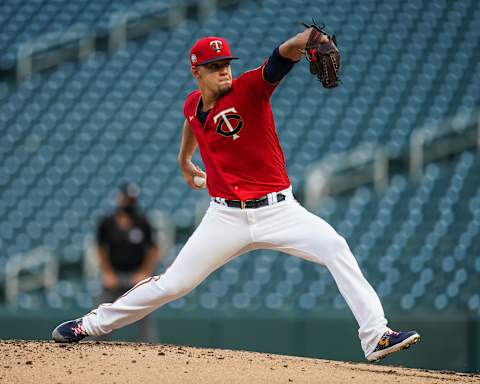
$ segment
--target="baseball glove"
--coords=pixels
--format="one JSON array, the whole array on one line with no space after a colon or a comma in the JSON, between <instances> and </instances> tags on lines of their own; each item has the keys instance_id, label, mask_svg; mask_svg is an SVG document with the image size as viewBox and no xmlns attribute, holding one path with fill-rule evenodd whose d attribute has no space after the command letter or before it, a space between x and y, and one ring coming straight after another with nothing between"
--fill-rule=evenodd
<instances>
[{"instance_id":1,"label":"baseball glove","mask_svg":"<svg viewBox=\"0 0 480 384\"><path fill-rule=\"evenodd\" d=\"M316 75L317 77L325 88L332 88L337 86L340 81L339 77L340 65L340 54L336 44L335 34L331 37L324 31L325 25L318 26L312 18L313 23L310 25L303 23L301 24L307 28L312 28L311 32L304 51L307 61L309 62L311 74ZM322 35L326 35L328 38L328 42L321 42Z\"/></svg>"}]
</instances>

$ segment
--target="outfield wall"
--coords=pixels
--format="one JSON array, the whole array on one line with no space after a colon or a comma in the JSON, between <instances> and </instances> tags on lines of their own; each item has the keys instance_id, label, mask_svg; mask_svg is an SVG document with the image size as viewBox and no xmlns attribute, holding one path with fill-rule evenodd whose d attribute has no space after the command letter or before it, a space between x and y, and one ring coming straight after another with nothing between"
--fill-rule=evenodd
<instances>
[{"instance_id":1,"label":"outfield wall","mask_svg":"<svg viewBox=\"0 0 480 384\"><path fill-rule=\"evenodd\" d=\"M214 313L186 314L165 311L154 314L153 319L158 329L160 343L232 349L237 349L347 361L365 362L357 335L356 323L350 315L323 315L319 317L303 317L280 314L256 315L248 314L222 315ZM429 369L480 372L480 319L457 316L414 316L410 318L398 317L390 324L392 328L405 330L416 329L422 336L420 343L407 352L400 353L386 360L383 364ZM51 331L58 323L80 315L80 313L64 312L41 312L1 311L0 316L0 339L49 339ZM134 341L136 336L136 327L130 326L115 332L112 336L112 340Z\"/></svg>"}]
</instances>

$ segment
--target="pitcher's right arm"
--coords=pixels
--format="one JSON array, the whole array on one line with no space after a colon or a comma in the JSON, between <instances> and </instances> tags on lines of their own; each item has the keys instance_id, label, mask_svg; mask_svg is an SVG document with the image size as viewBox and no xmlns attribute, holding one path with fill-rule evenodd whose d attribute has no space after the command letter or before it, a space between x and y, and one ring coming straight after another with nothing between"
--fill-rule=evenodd
<instances>
[{"instance_id":1,"label":"pitcher's right arm","mask_svg":"<svg viewBox=\"0 0 480 384\"><path fill-rule=\"evenodd\" d=\"M199 167L192 162L192 158L195 151L197 147L197 142L191 127L185 119L183 128L182 137L178 157L178 163L184 179L191 188L199 190L203 188L195 185L193 180L194 176L206 177L205 172Z\"/></svg>"}]
</instances>

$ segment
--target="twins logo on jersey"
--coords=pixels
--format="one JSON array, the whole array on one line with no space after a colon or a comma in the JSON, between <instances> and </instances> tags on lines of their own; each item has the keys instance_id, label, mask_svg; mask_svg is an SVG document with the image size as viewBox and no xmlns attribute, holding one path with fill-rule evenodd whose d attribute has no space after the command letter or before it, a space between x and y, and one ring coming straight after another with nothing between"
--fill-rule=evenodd
<instances>
[{"instance_id":1,"label":"twins logo on jersey","mask_svg":"<svg viewBox=\"0 0 480 384\"><path fill-rule=\"evenodd\" d=\"M226 137L232 137L234 141L240 137L238 134L243 127L244 123L242 117L238 113L234 107L232 107L221 111L213 117L214 124L217 124L216 131L219 134Z\"/></svg>"}]
</instances>

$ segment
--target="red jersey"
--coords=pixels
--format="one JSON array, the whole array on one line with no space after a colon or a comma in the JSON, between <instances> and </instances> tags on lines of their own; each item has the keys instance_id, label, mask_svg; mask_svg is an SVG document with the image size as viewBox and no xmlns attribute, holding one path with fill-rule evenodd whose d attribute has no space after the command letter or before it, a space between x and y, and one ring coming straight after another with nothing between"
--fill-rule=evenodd
<instances>
[{"instance_id":1,"label":"red jersey","mask_svg":"<svg viewBox=\"0 0 480 384\"><path fill-rule=\"evenodd\" d=\"M196 138L207 175L207 188L211 196L235 200L245 200L258 198L269 193L288 188L290 184L285 164L285 158L276 133L270 98L278 83L270 84L263 77L263 66L246 72L232 82L231 90L220 97L210 111L204 125L196 116L201 98L200 90L193 91L187 96L184 106L184 115Z\"/></svg>"}]
</instances>

